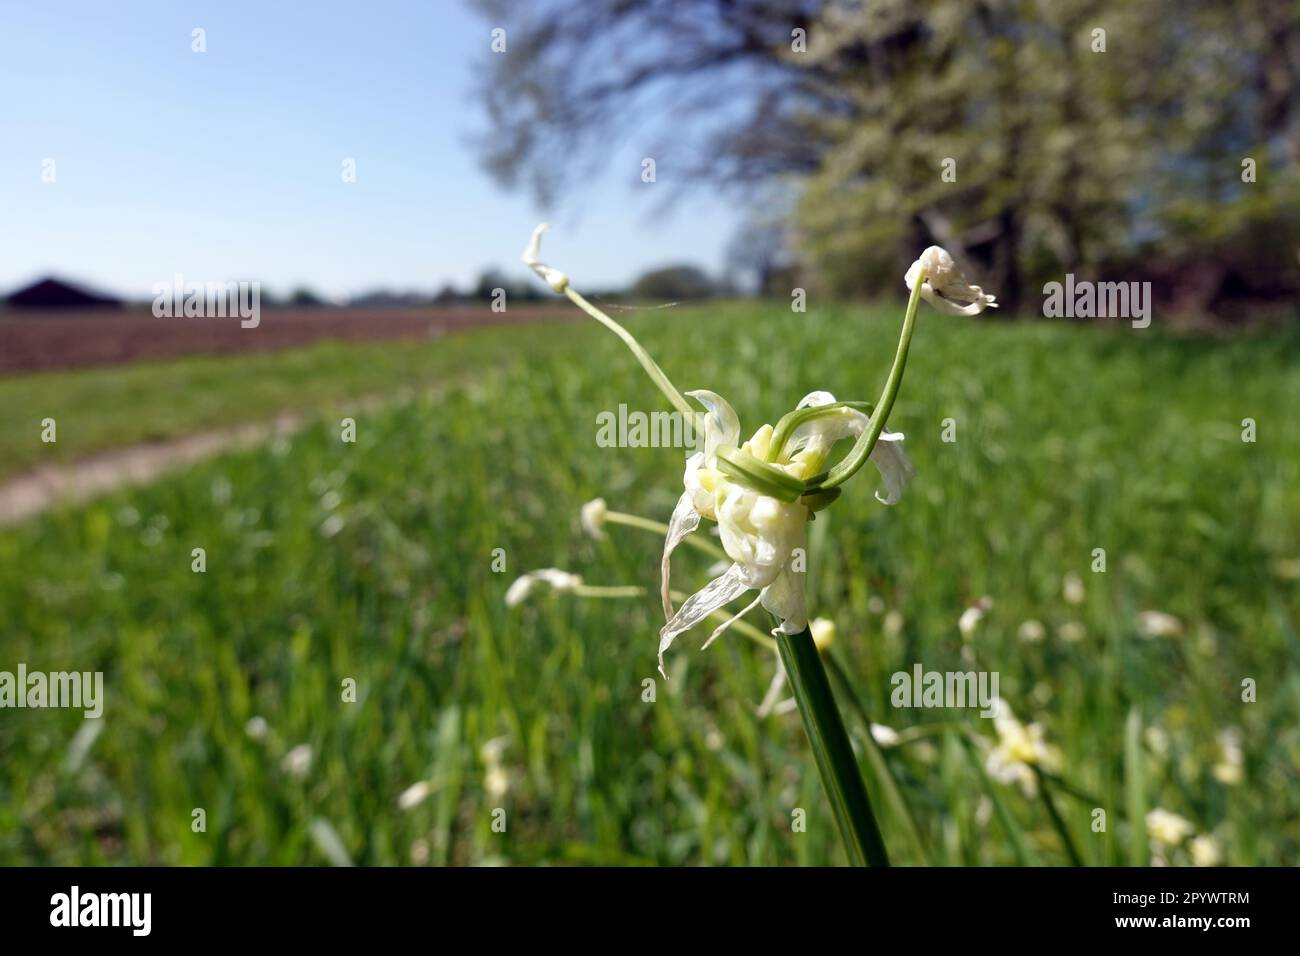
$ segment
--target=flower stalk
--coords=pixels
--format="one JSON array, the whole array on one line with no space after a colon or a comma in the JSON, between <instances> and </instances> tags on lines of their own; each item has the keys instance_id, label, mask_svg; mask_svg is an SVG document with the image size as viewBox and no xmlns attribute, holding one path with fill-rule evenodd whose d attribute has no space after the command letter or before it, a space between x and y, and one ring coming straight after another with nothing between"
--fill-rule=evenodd
<instances>
[{"instance_id":1,"label":"flower stalk","mask_svg":"<svg viewBox=\"0 0 1300 956\"><path fill-rule=\"evenodd\" d=\"M794 634L775 632L777 647L792 690L851 864L857 866L889 866L889 859L850 743L823 664L809 629Z\"/></svg>"},{"instance_id":2,"label":"flower stalk","mask_svg":"<svg viewBox=\"0 0 1300 956\"><path fill-rule=\"evenodd\" d=\"M860 435L847 456L831 469L828 475L817 487L827 489L838 487L854 475L869 458L883 431L900 388L906 364L924 282L916 280L910 294L895 358L879 400L871 417L869 427ZM925 279L922 271L920 278Z\"/></svg>"}]
</instances>

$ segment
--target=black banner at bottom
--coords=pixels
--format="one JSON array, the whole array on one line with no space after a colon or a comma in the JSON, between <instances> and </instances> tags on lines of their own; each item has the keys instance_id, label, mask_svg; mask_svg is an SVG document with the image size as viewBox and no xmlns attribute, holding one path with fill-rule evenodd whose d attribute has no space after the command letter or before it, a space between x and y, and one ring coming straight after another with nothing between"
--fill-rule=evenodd
<instances>
[{"instance_id":1,"label":"black banner at bottom","mask_svg":"<svg viewBox=\"0 0 1300 956\"><path fill-rule=\"evenodd\" d=\"M691 935L771 943L781 936L834 926L866 944L904 930L923 944L972 939L972 933L1010 938L1043 930L1057 939L1134 936L1145 939L1201 937L1223 943L1258 930L1278 932L1292 921L1282 914L1295 897L1295 871L1286 869L948 869L938 870L760 869L624 870L602 869L0 869L0 904L7 940L76 935L80 940L230 943L283 939L298 942L376 941L377 934L407 933L460 945L469 937L495 946L511 940L615 940L632 933L675 933L674 926L692 925Z\"/></svg>"}]
</instances>

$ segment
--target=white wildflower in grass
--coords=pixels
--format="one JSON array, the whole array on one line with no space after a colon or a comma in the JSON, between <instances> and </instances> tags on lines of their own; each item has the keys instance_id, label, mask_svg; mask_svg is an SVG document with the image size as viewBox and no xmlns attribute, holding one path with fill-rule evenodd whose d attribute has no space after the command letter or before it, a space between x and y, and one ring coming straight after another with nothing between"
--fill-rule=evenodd
<instances>
[{"instance_id":1,"label":"white wildflower in grass","mask_svg":"<svg viewBox=\"0 0 1300 956\"><path fill-rule=\"evenodd\" d=\"M509 737L503 735L484 742L480 747L479 751L481 759L487 764L498 764L501 760L509 741Z\"/></svg>"},{"instance_id":2,"label":"white wildflower in grass","mask_svg":"<svg viewBox=\"0 0 1300 956\"><path fill-rule=\"evenodd\" d=\"M1068 604L1078 605L1083 603L1086 597L1086 592L1082 579L1077 573L1072 571L1066 574L1063 579L1062 586L1063 598Z\"/></svg>"},{"instance_id":3,"label":"white wildflower in grass","mask_svg":"<svg viewBox=\"0 0 1300 956\"><path fill-rule=\"evenodd\" d=\"M885 748L897 746L901 739L899 733L894 729L886 725L875 723L870 724L870 731L873 739L880 747Z\"/></svg>"},{"instance_id":4,"label":"white wildflower in grass","mask_svg":"<svg viewBox=\"0 0 1300 956\"><path fill-rule=\"evenodd\" d=\"M1221 783L1228 786L1236 786L1244 781L1244 757L1241 733L1237 728L1226 728L1217 736L1221 755L1219 761L1212 769L1212 775Z\"/></svg>"},{"instance_id":5,"label":"white wildflower in grass","mask_svg":"<svg viewBox=\"0 0 1300 956\"><path fill-rule=\"evenodd\" d=\"M1058 627L1058 636L1064 643L1078 643L1082 641L1086 638L1086 629L1082 623L1077 621L1066 621Z\"/></svg>"},{"instance_id":6,"label":"white wildflower in grass","mask_svg":"<svg viewBox=\"0 0 1300 956\"><path fill-rule=\"evenodd\" d=\"M905 279L908 290L913 289L918 277L924 276L921 288L921 296L939 311L950 315L973 316L997 305L994 296L984 293L981 288L970 284L947 251L937 246L929 246L908 270Z\"/></svg>"},{"instance_id":7,"label":"white wildflower in grass","mask_svg":"<svg viewBox=\"0 0 1300 956\"><path fill-rule=\"evenodd\" d=\"M591 537L600 541L604 536L604 526L608 512L607 504L603 498L597 498L583 505L580 514L580 518L583 529Z\"/></svg>"},{"instance_id":8,"label":"white wildflower in grass","mask_svg":"<svg viewBox=\"0 0 1300 956\"><path fill-rule=\"evenodd\" d=\"M433 785L428 781L419 781L404 790L398 797L398 807L403 810L409 810L421 805L433 792Z\"/></svg>"},{"instance_id":9,"label":"white wildflower in grass","mask_svg":"<svg viewBox=\"0 0 1300 956\"><path fill-rule=\"evenodd\" d=\"M269 726L267 722L263 717L255 715L248 720L245 725L245 733L251 739L260 741L267 737L269 730Z\"/></svg>"},{"instance_id":10,"label":"white wildflower in grass","mask_svg":"<svg viewBox=\"0 0 1300 956\"><path fill-rule=\"evenodd\" d=\"M706 646L760 604L777 624L771 632L783 666L778 679L790 682L852 862L887 866L888 858L809 623L805 602L804 561L808 523L842 494L842 486L870 460L879 469L883 482L875 497L884 504L894 505L916 473L902 448L902 436L884 428L900 388L920 301L924 299L942 311L970 316L996 304L992 296L969 284L946 252L934 246L926 250L904 277L910 293L895 358L877 402L840 401L827 391L813 390L773 424L763 424L742 441L740 418L725 398L708 388L681 393L635 337L579 293L565 273L541 261L540 241L548 227L544 224L536 228L521 258L544 281L621 339L669 403L703 440L703 448L688 459L682 479L683 489L666 528L662 558L660 597L666 620L659 633L658 666L666 678L664 656L674 639L743 597L748 602L721 621L704 642ZM704 521L715 522L728 565L677 607L671 584L671 555ZM522 600L538 577L524 577L512 585L507 599ZM779 685L776 678L762 709L772 710ZM853 443L846 453L833 460L832 451L844 440ZM599 511L598 507L582 521L590 534ZM579 580L569 589L578 595L591 593Z\"/></svg>"},{"instance_id":11,"label":"white wildflower in grass","mask_svg":"<svg viewBox=\"0 0 1300 956\"><path fill-rule=\"evenodd\" d=\"M1139 634L1146 638L1175 637L1183 634L1183 624L1179 619L1165 612L1156 610L1144 610L1137 615L1137 627Z\"/></svg>"},{"instance_id":12,"label":"white wildflower in grass","mask_svg":"<svg viewBox=\"0 0 1300 956\"><path fill-rule=\"evenodd\" d=\"M1043 624L1039 620L1031 619L1023 622L1018 629L1017 634L1018 639L1024 643L1040 643L1046 638L1046 630Z\"/></svg>"},{"instance_id":13,"label":"white wildflower in grass","mask_svg":"<svg viewBox=\"0 0 1300 956\"><path fill-rule=\"evenodd\" d=\"M559 569L548 568L528 572L517 578L508 588L505 597L505 605L513 607L527 599L538 583L545 584L557 592L570 592L582 586L583 582L581 577Z\"/></svg>"},{"instance_id":14,"label":"white wildflower in grass","mask_svg":"<svg viewBox=\"0 0 1300 956\"><path fill-rule=\"evenodd\" d=\"M993 779L1005 784L1016 784L1027 797L1033 797L1038 792L1038 775L1034 768L1055 772L1060 769L1061 759L1059 750L1046 742L1044 730L1037 722L1026 725L1017 720L1006 701L999 698L994 701L994 724L998 740L986 759L986 770Z\"/></svg>"},{"instance_id":15,"label":"white wildflower in grass","mask_svg":"<svg viewBox=\"0 0 1300 956\"><path fill-rule=\"evenodd\" d=\"M499 801L508 793L510 782L509 772L503 767L496 765L486 768L484 779L484 790L489 800Z\"/></svg>"},{"instance_id":16,"label":"white wildflower in grass","mask_svg":"<svg viewBox=\"0 0 1300 956\"><path fill-rule=\"evenodd\" d=\"M502 760L509 738L504 736L487 740L480 748L480 754L485 766L483 788L489 800L498 801L505 797L510 787L510 775Z\"/></svg>"},{"instance_id":17,"label":"white wildflower in grass","mask_svg":"<svg viewBox=\"0 0 1300 956\"><path fill-rule=\"evenodd\" d=\"M1177 847L1196 830L1194 826L1184 818L1162 808L1158 807L1147 813L1145 820L1147 832L1152 842L1162 847Z\"/></svg>"},{"instance_id":18,"label":"white wildflower in grass","mask_svg":"<svg viewBox=\"0 0 1300 956\"><path fill-rule=\"evenodd\" d=\"M972 638L978 624L984 617L993 604L992 599L986 596L981 598L963 611L958 621L958 629L964 639L968 640Z\"/></svg>"},{"instance_id":19,"label":"white wildflower in grass","mask_svg":"<svg viewBox=\"0 0 1300 956\"><path fill-rule=\"evenodd\" d=\"M1152 725L1143 730L1143 739L1147 747L1153 755L1162 760L1168 757L1170 745L1169 735L1160 726Z\"/></svg>"},{"instance_id":20,"label":"white wildflower in grass","mask_svg":"<svg viewBox=\"0 0 1300 956\"><path fill-rule=\"evenodd\" d=\"M883 633L888 637L897 637L901 635L905 624L905 619L901 612L896 609L890 609L885 615L882 624Z\"/></svg>"},{"instance_id":21,"label":"white wildflower in grass","mask_svg":"<svg viewBox=\"0 0 1300 956\"><path fill-rule=\"evenodd\" d=\"M312 763L313 753L311 746L307 744L300 744L288 751L281 760L281 769L290 776L299 779L304 778L309 771Z\"/></svg>"},{"instance_id":22,"label":"white wildflower in grass","mask_svg":"<svg viewBox=\"0 0 1300 956\"><path fill-rule=\"evenodd\" d=\"M1217 841L1211 835L1198 835L1191 840L1188 847L1193 864L1198 867L1215 867L1221 862L1221 852Z\"/></svg>"},{"instance_id":23,"label":"white wildflower in grass","mask_svg":"<svg viewBox=\"0 0 1300 956\"><path fill-rule=\"evenodd\" d=\"M837 635L835 622L827 618L816 618L810 622L809 628L816 646L819 652L825 653L833 643Z\"/></svg>"}]
</instances>

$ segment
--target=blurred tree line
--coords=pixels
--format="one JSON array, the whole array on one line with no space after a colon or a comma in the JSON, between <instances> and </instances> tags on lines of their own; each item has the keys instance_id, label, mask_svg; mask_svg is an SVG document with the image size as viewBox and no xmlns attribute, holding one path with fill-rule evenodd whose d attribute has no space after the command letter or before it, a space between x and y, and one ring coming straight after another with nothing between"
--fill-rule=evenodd
<instances>
[{"instance_id":1,"label":"blurred tree line","mask_svg":"<svg viewBox=\"0 0 1300 956\"><path fill-rule=\"evenodd\" d=\"M1151 280L1161 307L1233 317L1266 303L1295 304L1300 275L1300 5L1291 0L590 0L476 1L489 22L507 29L507 51L486 56L478 82L491 127L479 144L485 164L504 184L528 186L547 202L607 164L611 142L641 141L679 186L730 191L754 210L754 219L732 247L730 260L769 293L794 279L840 296L895 290L905 266L925 244L937 243L954 251L1005 304L1038 310L1042 284L1073 271L1079 278Z\"/></svg>"}]
</instances>

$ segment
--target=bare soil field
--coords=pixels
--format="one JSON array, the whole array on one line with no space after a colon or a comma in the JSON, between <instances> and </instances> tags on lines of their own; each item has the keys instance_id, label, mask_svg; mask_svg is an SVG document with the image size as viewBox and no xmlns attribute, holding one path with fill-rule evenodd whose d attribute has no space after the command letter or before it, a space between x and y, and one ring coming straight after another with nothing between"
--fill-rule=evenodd
<instances>
[{"instance_id":1,"label":"bare soil field","mask_svg":"<svg viewBox=\"0 0 1300 956\"><path fill-rule=\"evenodd\" d=\"M99 310L34 312L0 311L0 374L85 367L196 354L246 353L287 348L325 339L362 340L426 337L448 331L478 326L522 323L564 317L564 311L535 306L495 313L484 307L471 306L417 309L265 309L256 328L242 328L237 318L157 318L148 310L103 311Z\"/></svg>"}]
</instances>

